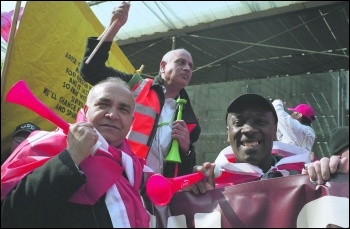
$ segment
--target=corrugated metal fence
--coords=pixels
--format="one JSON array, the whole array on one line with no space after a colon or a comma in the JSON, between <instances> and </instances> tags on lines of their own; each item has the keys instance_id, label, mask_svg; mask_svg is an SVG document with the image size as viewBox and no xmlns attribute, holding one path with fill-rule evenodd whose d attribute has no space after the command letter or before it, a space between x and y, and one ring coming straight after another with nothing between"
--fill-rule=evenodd
<instances>
[{"instance_id":1,"label":"corrugated metal fence","mask_svg":"<svg viewBox=\"0 0 350 229\"><path fill-rule=\"evenodd\" d=\"M313 150L318 158L329 155L328 140L332 129L339 125L349 125L349 71L335 72L284 77L254 80L254 79L213 84L189 86L186 89L189 95L194 109L202 128L202 132L199 140L195 143L197 155L197 162L201 163L205 161L213 161L221 150L228 145L227 139L225 117L227 105L235 98L244 93L256 93L274 99L279 98L286 102L286 107L293 107L300 103L308 103L316 110L316 119L312 124L316 134L316 139L313 148Z\"/></svg>"}]
</instances>

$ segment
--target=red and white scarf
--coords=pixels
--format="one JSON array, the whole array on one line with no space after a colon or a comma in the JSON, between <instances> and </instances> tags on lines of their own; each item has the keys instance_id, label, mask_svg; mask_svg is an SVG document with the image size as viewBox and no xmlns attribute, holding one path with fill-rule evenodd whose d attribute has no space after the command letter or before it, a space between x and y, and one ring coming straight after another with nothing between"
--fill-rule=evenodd
<instances>
[{"instance_id":1,"label":"red and white scarf","mask_svg":"<svg viewBox=\"0 0 350 229\"><path fill-rule=\"evenodd\" d=\"M145 209L138 191L141 187L144 164L144 160L139 158L132 153L128 142L125 140L118 149L110 145L107 151L100 148L96 151L94 155L87 158L79 165L87 178L87 182L71 197L69 201L75 203L89 205L94 205L101 196L106 193L105 201L108 209L111 215L111 219L114 227L149 227L150 216ZM32 134L14 151L1 167L1 199L5 198L8 193L16 186L19 181L32 171L41 166L52 157L63 151L66 147L66 136L60 128L53 132L39 131ZM128 179L122 176L124 169Z\"/></svg>"},{"instance_id":2,"label":"red and white scarf","mask_svg":"<svg viewBox=\"0 0 350 229\"><path fill-rule=\"evenodd\" d=\"M217 189L218 188L230 185L238 184L247 182L259 180L265 173L257 166L252 165L248 163L235 163L235 156L230 145L222 150L218 156L215 161L216 164L220 165L224 172L222 172L221 176L215 179ZM288 176L290 170L296 170L300 172L306 163L310 163L310 157L309 153L306 149L296 146L284 143L278 141L274 141L273 144L272 154L282 156L283 158L273 166L272 165L268 172L273 171L279 171L284 176Z\"/></svg>"}]
</instances>

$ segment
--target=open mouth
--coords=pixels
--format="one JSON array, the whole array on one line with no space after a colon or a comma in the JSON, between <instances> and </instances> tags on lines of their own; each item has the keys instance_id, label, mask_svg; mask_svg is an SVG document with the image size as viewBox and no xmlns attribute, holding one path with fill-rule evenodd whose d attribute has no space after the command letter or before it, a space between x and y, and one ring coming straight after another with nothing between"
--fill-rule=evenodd
<instances>
[{"instance_id":1,"label":"open mouth","mask_svg":"<svg viewBox=\"0 0 350 229\"><path fill-rule=\"evenodd\" d=\"M248 142L242 141L241 144L242 146L249 147L253 147L257 146L262 142L260 141Z\"/></svg>"}]
</instances>

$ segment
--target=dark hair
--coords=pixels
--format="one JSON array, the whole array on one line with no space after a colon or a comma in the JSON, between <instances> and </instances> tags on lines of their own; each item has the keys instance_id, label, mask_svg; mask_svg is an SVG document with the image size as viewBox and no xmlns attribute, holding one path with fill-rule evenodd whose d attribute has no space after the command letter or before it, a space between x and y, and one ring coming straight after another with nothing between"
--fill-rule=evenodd
<instances>
[{"instance_id":1,"label":"dark hair","mask_svg":"<svg viewBox=\"0 0 350 229\"><path fill-rule=\"evenodd\" d=\"M302 116L300 123L304 125L311 126L311 122L313 122L311 120L304 116Z\"/></svg>"},{"instance_id":2,"label":"dark hair","mask_svg":"<svg viewBox=\"0 0 350 229\"><path fill-rule=\"evenodd\" d=\"M330 136L329 145L331 155L337 155L341 153L344 149L349 147L349 126L340 126L333 129Z\"/></svg>"}]
</instances>

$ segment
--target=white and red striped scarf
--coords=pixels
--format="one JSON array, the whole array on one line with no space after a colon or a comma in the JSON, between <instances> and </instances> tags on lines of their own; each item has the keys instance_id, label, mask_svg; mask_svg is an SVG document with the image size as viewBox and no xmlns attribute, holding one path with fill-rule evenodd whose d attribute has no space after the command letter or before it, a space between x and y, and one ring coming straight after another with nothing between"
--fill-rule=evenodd
<instances>
[{"instance_id":1,"label":"white and red striped scarf","mask_svg":"<svg viewBox=\"0 0 350 229\"><path fill-rule=\"evenodd\" d=\"M222 150L216 159L215 163L221 166L224 171L221 176L215 179L216 185L217 188L253 181L260 180L264 173L258 166L255 166L248 163L235 163L235 156L230 145ZM274 141L273 144L272 154L282 156L283 158L273 166L272 165L268 172L273 171L279 171L284 176L288 176L290 170L296 170L300 172L306 163L310 163L310 157L309 153L306 149L296 146L284 143L278 141Z\"/></svg>"},{"instance_id":2,"label":"white and red striped scarf","mask_svg":"<svg viewBox=\"0 0 350 229\"><path fill-rule=\"evenodd\" d=\"M144 161L132 153L128 142L125 140L118 149L112 146L108 146L108 152L99 148L94 155L87 158L80 165L81 170L83 171L87 179L87 183L82 186L70 199L70 202L88 205L94 205L101 196L106 193L105 201L114 227L149 227L150 216L145 209L138 191L141 185L142 180ZM17 185L17 183L29 173L42 165L52 157L63 151L66 147L66 136L60 128L53 132L38 131L30 135L11 155L4 163L1 167L1 200ZM124 169L128 179L122 176Z\"/></svg>"}]
</instances>

